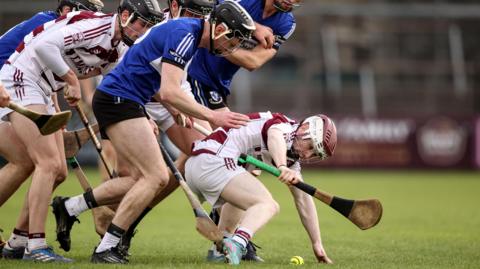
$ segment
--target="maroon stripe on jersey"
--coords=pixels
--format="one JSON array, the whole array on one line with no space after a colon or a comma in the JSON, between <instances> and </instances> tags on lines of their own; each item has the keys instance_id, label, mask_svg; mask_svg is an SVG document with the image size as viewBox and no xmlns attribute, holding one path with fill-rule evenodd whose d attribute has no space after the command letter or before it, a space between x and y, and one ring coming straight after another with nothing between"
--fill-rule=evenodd
<instances>
[{"instance_id":1,"label":"maroon stripe on jersey","mask_svg":"<svg viewBox=\"0 0 480 269\"><path fill-rule=\"evenodd\" d=\"M37 36L38 34L44 31L44 25L41 25L34 29L32 33L33 33L33 37Z\"/></svg>"},{"instance_id":2,"label":"maroon stripe on jersey","mask_svg":"<svg viewBox=\"0 0 480 269\"><path fill-rule=\"evenodd\" d=\"M67 25L70 24L72 24L79 21L87 19L103 18L107 17L111 17L114 15L112 14L98 15L93 12L89 11L83 11L78 14L74 16L68 21Z\"/></svg>"},{"instance_id":3,"label":"maroon stripe on jersey","mask_svg":"<svg viewBox=\"0 0 480 269\"><path fill-rule=\"evenodd\" d=\"M90 30L88 30L84 32L83 33L87 35L88 34L89 34L94 31L95 31L100 28L110 28L111 24L112 23L108 23L103 25Z\"/></svg>"},{"instance_id":4,"label":"maroon stripe on jersey","mask_svg":"<svg viewBox=\"0 0 480 269\"><path fill-rule=\"evenodd\" d=\"M19 54L20 53L24 50L25 46L25 43L23 41L17 46L16 50Z\"/></svg>"},{"instance_id":5,"label":"maroon stripe on jersey","mask_svg":"<svg viewBox=\"0 0 480 269\"><path fill-rule=\"evenodd\" d=\"M93 33L89 34L85 36L85 40L87 40L95 38L104 34L108 33L108 29L101 29L103 30Z\"/></svg>"},{"instance_id":6,"label":"maroon stripe on jersey","mask_svg":"<svg viewBox=\"0 0 480 269\"><path fill-rule=\"evenodd\" d=\"M197 156L201 154L205 154L216 155L216 153L214 153L214 152L207 149L198 149L200 150L195 150L191 152L191 156Z\"/></svg>"},{"instance_id":7,"label":"maroon stripe on jersey","mask_svg":"<svg viewBox=\"0 0 480 269\"><path fill-rule=\"evenodd\" d=\"M250 113L246 115L252 120L255 119L259 119L261 118L260 113L256 112L254 113Z\"/></svg>"},{"instance_id":8,"label":"maroon stripe on jersey","mask_svg":"<svg viewBox=\"0 0 480 269\"><path fill-rule=\"evenodd\" d=\"M219 143L219 144L223 144L226 140L227 138L227 134L224 132L220 130L215 132L214 132L208 136L204 139L201 141L212 140L213 140Z\"/></svg>"},{"instance_id":9,"label":"maroon stripe on jersey","mask_svg":"<svg viewBox=\"0 0 480 269\"><path fill-rule=\"evenodd\" d=\"M65 15L58 17L55 21L55 23L59 22L65 19L66 19L66 15Z\"/></svg>"},{"instance_id":10,"label":"maroon stripe on jersey","mask_svg":"<svg viewBox=\"0 0 480 269\"><path fill-rule=\"evenodd\" d=\"M268 130L271 126L275 124L286 123L290 123L290 121L283 115L279 113L272 113L273 117L265 122L262 128L262 130L261 132L263 141L268 149Z\"/></svg>"}]
</instances>

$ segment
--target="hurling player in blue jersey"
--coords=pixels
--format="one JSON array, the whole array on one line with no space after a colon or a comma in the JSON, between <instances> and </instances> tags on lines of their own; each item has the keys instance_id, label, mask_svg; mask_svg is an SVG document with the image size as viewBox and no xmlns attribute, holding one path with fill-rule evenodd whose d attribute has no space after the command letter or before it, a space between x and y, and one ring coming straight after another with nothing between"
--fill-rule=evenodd
<instances>
[{"instance_id":1,"label":"hurling player in blue jersey","mask_svg":"<svg viewBox=\"0 0 480 269\"><path fill-rule=\"evenodd\" d=\"M197 103L181 89L181 81L184 74L184 67L199 47L207 48L214 54L229 54L250 37L255 29L255 24L246 11L234 1L226 1L215 8L209 20L182 18L168 21L155 26L131 47L119 65L105 77L95 93L93 100L93 109L103 137L110 139L117 153L128 161L131 176L105 182L84 196L84 208L109 203L99 195L104 192L113 184L123 181L135 181L122 200L108 230L92 256L92 262L103 263L126 263L127 259L117 248L120 238L133 222L167 184L169 176L154 134L146 115L144 105L153 97L168 107L173 114L181 113L208 121L212 124L229 128L237 128L246 124L249 118L243 114L213 111Z\"/></svg>"}]
</instances>

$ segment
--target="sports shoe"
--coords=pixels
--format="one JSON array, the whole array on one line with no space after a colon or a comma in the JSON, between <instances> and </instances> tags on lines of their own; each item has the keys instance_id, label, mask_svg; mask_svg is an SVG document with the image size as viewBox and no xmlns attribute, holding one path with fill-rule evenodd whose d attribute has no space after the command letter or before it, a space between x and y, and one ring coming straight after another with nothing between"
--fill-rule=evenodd
<instances>
[{"instance_id":1,"label":"sports shoe","mask_svg":"<svg viewBox=\"0 0 480 269\"><path fill-rule=\"evenodd\" d=\"M246 253L242 256L242 260L246 261L257 262L264 262L264 261L261 257L257 256L256 249L257 247L260 248L259 246L250 241L249 241L246 247Z\"/></svg>"},{"instance_id":2,"label":"sports shoe","mask_svg":"<svg viewBox=\"0 0 480 269\"><path fill-rule=\"evenodd\" d=\"M121 254L125 257L131 256L130 255L129 250L131 243L132 238L134 237L138 230L134 230L133 232L130 232L130 230L127 230L120 239L119 243L118 244L118 249Z\"/></svg>"},{"instance_id":3,"label":"sports shoe","mask_svg":"<svg viewBox=\"0 0 480 269\"><path fill-rule=\"evenodd\" d=\"M81 222L74 216L70 216L65 206L65 202L69 197L64 197L56 196L53 200L51 206L52 206L56 221L56 230L57 240L60 244L60 248L61 248L67 252L71 249L71 243L70 232L75 221L79 223Z\"/></svg>"},{"instance_id":4,"label":"sports shoe","mask_svg":"<svg viewBox=\"0 0 480 269\"><path fill-rule=\"evenodd\" d=\"M128 259L119 251L118 247L114 247L114 248L109 249L99 253L96 253L96 247L91 257L91 262L94 263L118 264L126 264L128 263Z\"/></svg>"},{"instance_id":5,"label":"sports shoe","mask_svg":"<svg viewBox=\"0 0 480 269\"><path fill-rule=\"evenodd\" d=\"M46 247L44 248L37 249L30 251L26 250L23 256L23 260L27 261L44 262L51 262L70 263L74 261L72 260L64 257L55 253L51 247Z\"/></svg>"},{"instance_id":6,"label":"sports shoe","mask_svg":"<svg viewBox=\"0 0 480 269\"><path fill-rule=\"evenodd\" d=\"M2 250L2 257L5 259L22 259L24 255L25 249L25 247L18 247L14 248L10 247L9 243L7 242L4 246Z\"/></svg>"},{"instance_id":7,"label":"sports shoe","mask_svg":"<svg viewBox=\"0 0 480 269\"><path fill-rule=\"evenodd\" d=\"M226 262L227 262L232 265L239 265L242 257L246 252L246 248L244 247L239 243L235 241L230 238L226 238L224 239L223 240L223 251L225 255Z\"/></svg>"},{"instance_id":8,"label":"sports shoe","mask_svg":"<svg viewBox=\"0 0 480 269\"><path fill-rule=\"evenodd\" d=\"M217 248L215 244L213 244L213 246L208 251L207 256L206 258L208 262L225 262L225 255L217 250Z\"/></svg>"}]
</instances>

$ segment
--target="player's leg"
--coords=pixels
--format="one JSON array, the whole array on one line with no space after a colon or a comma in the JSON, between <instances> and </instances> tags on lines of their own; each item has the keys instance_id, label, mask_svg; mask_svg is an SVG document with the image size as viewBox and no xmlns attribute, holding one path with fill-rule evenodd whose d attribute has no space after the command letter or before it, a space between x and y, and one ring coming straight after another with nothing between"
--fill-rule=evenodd
<instances>
[{"instance_id":1,"label":"player's leg","mask_svg":"<svg viewBox=\"0 0 480 269\"><path fill-rule=\"evenodd\" d=\"M60 130L51 135L42 136L34 123L20 114L13 112L9 116L11 122L14 129L18 136L25 146L29 155L35 166L32 176L32 182L30 187L28 196L29 220L29 232L28 249L23 258L36 260L40 256L45 255L54 260L66 262L71 261L55 254L46 244L45 235L45 227L49 204L53 189L57 181L66 177L66 171L65 156L63 153L63 139ZM29 105L28 108L37 112L43 113L47 113L47 105Z\"/></svg>"},{"instance_id":2,"label":"player's leg","mask_svg":"<svg viewBox=\"0 0 480 269\"><path fill-rule=\"evenodd\" d=\"M105 236L92 257L92 261L97 262L110 262L107 258L112 256L111 253L117 251L116 248L121 237L134 221L151 202L156 195L167 185L168 179L168 175L167 168L164 162L155 136L147 119L143 117L124 120L111 125L106 130L117 152L128 159L140 172L142 176L125 195L120 204L113 220ZM123 262L122 260L112 262Z\"/></svg>"},{"instance_id":3,"label":"player's leg","mask_svg":"<svg viewBox=\"0 0 480 269\"><path fill-rule=\"evenodd\" d=\"M33 171L34 167L33 163L29 157L25 147L14 131L13 128L9 122L0 121L0 155L4 157L8 162L4 167L0 169L0 206L2 206L8 199L30 175Z\"/></svg>"},{"instance_id":4,"label":"player's leg","mask_svg":"<svg viewBox=\"0 0 480 269\"><path fill-rule=\"evenodd\" d=\"M28 242L28 190L20 214L19 218L16 225L11 234L9 239L2 250L2 257L5 259L22 259Z\"/></svg>"},{"instance_id":5,"label":"player's leg","mask_svg":"<svg viewBox=\"0 0 480 269\"><path fill-rule=\"evenodd\" d=\"M279 207L263 184L249 173L245 173L234 178L226 185L221 194L221 198L232 205L240 209L245 210L245 214L239 223L237 228L233 236L224 240L225 244L224 251L230 262L236 264L239 260L246 252L247 245L255 233L262 227L279 211ZM239 257L239 249L244 250Z\"/></svg>"}]
</instances>

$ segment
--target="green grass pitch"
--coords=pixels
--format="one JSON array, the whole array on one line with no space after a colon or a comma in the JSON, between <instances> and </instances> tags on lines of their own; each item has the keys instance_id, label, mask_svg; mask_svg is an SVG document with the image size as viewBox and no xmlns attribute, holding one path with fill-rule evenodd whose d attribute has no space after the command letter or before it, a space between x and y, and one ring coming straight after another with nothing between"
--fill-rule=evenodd
<instances>
[{"instance_id":1,"label":"green grass pitch","mask_svg":"<svg viewBox=\"0 0 480 269\"><path fill-rule=\"evenodd\" d=\"M317 200L317 206L324 245L329 255L336 262L331 268L480 268L480 174L476 172L387 171L351 171L327 170L323 171L307 171L304 175L307 182L342 197L358 199L376 197L382 201L384 208L383 218L378 226L362 232L342 216ZM226 266L207 264L204 259L210 244L194 230L194 219L189 204L181 191L177 191L154 210L139 227L139 232L134 238L129 265L120 268L218 268ZM241 267L278 268L291 268L289 258L297 254L305 259L304 268L317 268L307 235L302 226L287 188L270 176L263 175L262 179L281 206L281 212L254 237L254 242L263 247L258 253L267 261L263 264L242 264ZM74 226L72 240L72 250L68 253L58 252L76 260L73 265L34 264L0 260L0 268L113 268L107 265L93 265L89 263L90 254L99 240L94 231L91 214L87 212L80 217L81 223ZM25 193L25 185L0 210L0 227L4 229L6 238L13 227ZM82 192L72 173L65 183L56 191L56 195L73 195ZM54 218L51 213L48 220L47 239L58 251L58 243L54 241ZM91 169L87 175L92 179L98 179L98 174Z\"/></svg>"}]
</instances>

